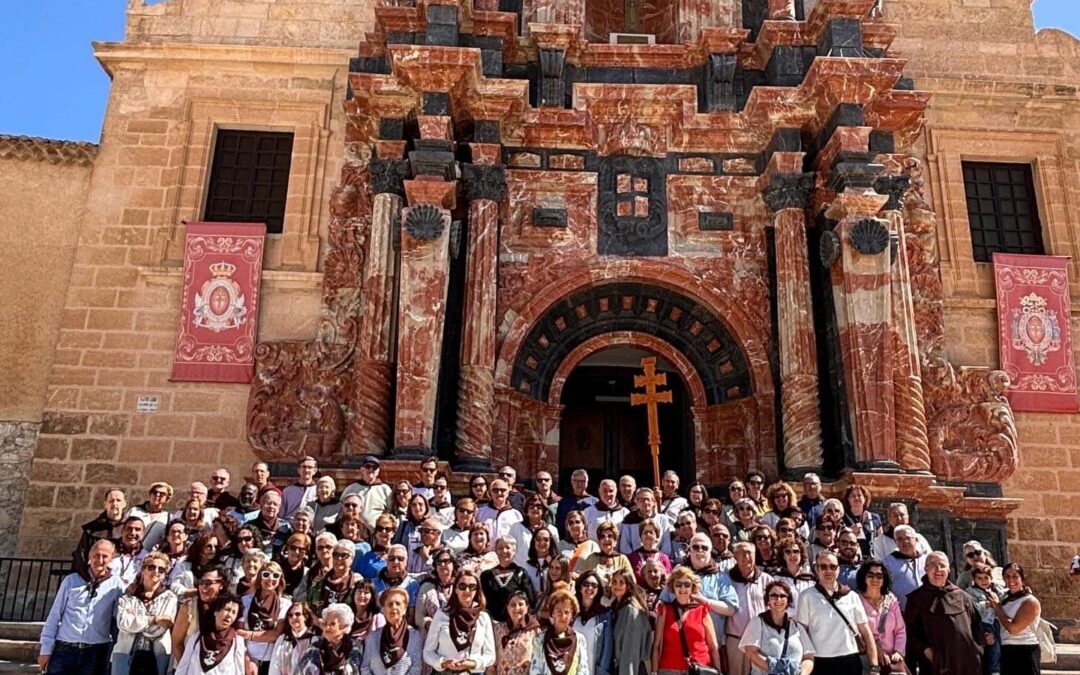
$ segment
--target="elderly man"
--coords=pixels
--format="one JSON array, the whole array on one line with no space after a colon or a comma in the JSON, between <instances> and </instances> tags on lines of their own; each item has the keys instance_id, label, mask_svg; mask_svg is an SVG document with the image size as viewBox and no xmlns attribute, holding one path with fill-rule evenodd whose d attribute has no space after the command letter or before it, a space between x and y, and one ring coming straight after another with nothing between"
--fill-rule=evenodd
<instances>
[{"instance_id":1,"label":"elderly man","mask_svg":"<svg viewBox=\"0 0 1080 675\"><path fill-rule=\"evenodd\" d=\"M920 553L917 548L918 544L917 535L913 527L906 525L899 525L894 532L894 537L898 548L885 557L883 561L891 576L891 591L897 597L902 611L905 608L908 594L920 586L924 577L927 554Z\"/></svg>"},{"instance_id":2,"label":"elderly man","mask_svg":"<svg viewBox=\"0 0 1080 675\"><path fill-rule=\"evenodd\" d=\"M591 539L597 539L597 529L603 522L611 522L619 527L629 511L619 503L616 482L610 479L605 479L600 482L598 489L598 498L596 502L584 510L583 514L586 520L588 532Z\"/></svg>"},{"instance_id":3,"label":"elderly man","mask_svg":"<svg viewBox=\"0 0 1080 675\"><path fill-rule=\"evenodd\" d=\"M981 675L981 645L984 639L980 617L967 593L949 581L950 564L945 552L935 551L928 555L926 561L926 581L908 595L904 616L907 632L907 662L912 671L917 663L920 675Z\"/></svg>"},{"instance_id":4,"label":"elderly man","mask_svg":"<svg viewBox=\"0 0 1080 675\"><path fill-rule=\"evenodd\" d=\"M166 507L173 494L172 486L164 482L156 482L150 485L147 500L141 504L131 508L128 515L140 518L145 525L145 533L143 537L143 549L148 552L153 550L164 541L170 517Z\"/></svg>"},{"instance_id":5,"label":"elderly man","mask_svg":"<svg viewBox=\"0 0 1080 675\"><path fill-rule=\"evenodd\" d=\"M510 487L505 480L499 478L493 480L489 486L490 502L480 507L476 515L477 522L487 525L489 532L489 541L495 542L500 538L508 535L513 525L523 521L522 512L515 508L509 501Z\"/></svg>"},{"instance_id":6,"label":"elderly man","mask_svg":"<svg viewBox=\"0 0 1080 675\"><path fill-rule=\"evenodd\" d=\"M857 635L862 637L864 642L871 673L879 673L876 644L861 600L858 594L843 586L838 582L839 564L836 554L830 551L822 551L815 560L818 583L800 592L795 619L807 628L815 649L814 671L823 675L862 675L863 671Z\"/></svg>"},{"instance_id":7,"label":"elderly man","mask_svg":"<svg viewBox=\"0 0 1080 675\"><path fill-rule=\"evenodd\" d=\"M260 502L260 514L250 522L259 531L259 546L266 554L272 558L276 557L293 531L291 524L280 516L282 499L278 492L272 490L263 493Z\"/></svg>"},{"instance_id":8,"label":"elderly man","mask_svg":"<svg viewBox=\"0 0 1080 675\"><path fill-rule=\"evenodd\" d=\"M676 519L669 543L669 549L665 552L673 566L683 565L690 554L690 546L692 538L697 531L697 520L693 511L687 510L679 514Z\"/></svg>"},{"instance_id":9,"label":"elderly man","mask_svg":"<svg viewBox=\"0 0 1080 675\"><path fill-rule=\"evenodd\" d=\"M803 512L809 532L814 530L817 522L823 514L825 499L821 494L822 481L816 473L807 473L803 479L803 494L796 505Z\"/></svg>"},{"instance_id":10,"label":"elderly man","mask_svg":"<svg viewBox=\"0 0 1080 675\"><path fill-rule=\"evenodd\" d=\"M906 505L900 502L890 504L887 513L887 523L882 534L876 536L871 545L871 554L874 559L883 560L898 547L893 535L896 527L910 524L910 516ZM919 553L929 553L933 550L925 538L917 534Z\"/></svg>"},{"instance_id":11,"label":"elderly man","mask_svg":"<svg viewBox=\"0 0 1080 675\"><path fill-rule=\"evenodd\" d=\"M51 675L104 675L109 672L112 637L110 632L118 601L125 589L124 581L110 573L110 567L115 551L115 545L107 539L99 539L88 548L88 563L82 571L68 575L60 585L41 633L38 665L41 672Z\"/></svg>"},{"instance_id":12,"label":"elderly man","mask_svg":"<svg viewBox=\"0 0 1080 675\"><path fill-rule=\"evenodd\" d=\"M420 537L419 544L408 551L407 572L422 577L432 572L432 554L440 547L442 526L438 518L431 516L422 521L419 530Z\"/></svg>"},{"instance_id":13,"label":"elderly man","mask_svg":"<svg viewBox=\"0 0 1080 675\"><path fill-rule=\"evenodd\" d=\"M316 458L309 456L302 456L297 463L298 480L282 490L282 500L281 517L291 521L296 512L303 506L316 498L316 485L315 476L318 470L318 463Z\"/></svg>"},{"instance_id":14,"label":"elderly man","mask_svg":"<svg viewBox=\"0 0 1080 675\"><path fill-rule=\"evenodd\" d=\"M353 518L363 522L363 501L360 495L353 493L341 499L340 505L341 509L339 513L326 527L326 531L333 533L337 537L341 538L341 523L346 518Z\"/></svg>"},{"instance_id":15,"label":"elderly man","mask_svg":"<svg viewBox=\"0 0 1080 675\"><path fill-rule=\"evenodd\" d=\"M750 621L758 617L766 608L765 588L774 579L755 565L755 546L748 542L738 542L733 549L735 563L729 574L738 599L735 611L727 622L725 636L731 674L736 675L745 675L749 672L751 663L738 646L745 630Z\"/></svg>"},{"instance_id":16,"label":"elderly man","mask_svg":"<svg viewBox=\"0 0 1080 675\"><path fill-rule=\"evenodd\" d=\"M731 536L729 528L721 523L716 523L709 528L709 535L713 548L713 557L717 562L721 570L728 572L734 567L735 563L734 555L731 549Z\"/></svg>"},{"instance_id":17,"label":"elderly man","mask_svg":"<svg viewBox=\"0 0 1080 675\"><path fill-rule=\"evenodd\" d=\"M507 602L511 596L517 592L524 592L529 606L536 606L536 590L526 570L514 562L516 554L516 543L511 537L499 537L494 546L498 559L498 565L480 573L480 586L488 605L488 611L493 621L507 622Z\"/></svg>"},{"instance_id":18,"label":"elderly man","mask_svg":"<svg viewBox=\"0 0 1080 675\"><path fill-rule=\"evenodd\" d=\"M674 522L680 513L689 506L687 499L678 494L680 479L677 473L672 470L666 470L661 479L661 489L662 497L660 503L659 510L666 515Z\"/></svg>"},{"instance_id":19,"label":"elderly man","mask_svg":"<svg viewBox=\"0 0 1080 675\"><path fill-rule=\"evenodd\" d=\"M212 507L216 508L220 511L226 513L231 509L239 505L238 499L232 495L228 491L231 481L231 476L227 469L220 468L212 472L210 479L211 484L207 496L206 505Z\"/></svg>"},{"instance_id":20,"label":"elderly man","mask_svg":"<svg viewBox=\"0 0 1080 675\"><path fill-rule=\"evenodd\" d=\"M584 469L576 469L571 476L572 493L568 495L564 495L560 500L556 509L555 518L555 524L559 531L562 538L567 535L565 525L566 518L571 511L583 511L596 502L596 498L588 493L589 475Z\"/></svg>"},{"instance_id":21,"label":"elderly man","mask_svg":"<svg viewBox=\"0 0 1080 675\"><path fill-rule=\"evenodd\" d=\"M517 473L515 467L508 465L504 465L499 470L499 477L506 482L509 488L508 500L512 507L524 514L525 509L525 495L517 489Z\"/></svg>"},{"instance_id":22,"label":"elderly man","mask_svg":"<svg viewBox=\"0 0 1080 675\"><path fill-rule=\"evenodd\" d=\"M618 499L621 504L631 512L636 508L634 498L637 491L637 486L636 479L630 475L624 475L619 478L618 485Z\"/></svg>"},{"instance_id":23,"label":"elderly man","mask_svg":"<svg viewBox=\"0 0 1080 675\"><path fill-rule=\"evenodd\" d=\"M145 525L139 517L134 515L130 515L125 519L121 532L121 537L110 565L111 574L121 579L125 588L135 581L139 574L143 560L147 553L144 549L143 542L145 531Z\"/></svg>"},{"instance_id":24,"label":"elderly man","mask_svg":"<svg viewBox=\"0 0 1080 675\"><path fill-rule=\"evenodd\" d=\"M408 593L410 610L415 607L419 586L419 579L407 572L408 551L406 546L401 544L391 544L388 549L385 560L386 564L373 578L375 597L379 597L386 590L390 588L401 588Z\"/></svg>"},{"instance_id":25,"label":"elderly man","mask_svg":"<svg viewBox=\"0 0 1080 675\"><path fill-rule=\"evenodd\" d=\"M639 488L635 496L636 510L625 517L621 525L619 541L619 548L621 553L628 555L641 546L639 529L641 522L647 519L655 521L659 527L661 538L660 546L661 550L666 551L670 549L670 537L673 527L673 522L665 514L658 512L655 492L650 488Z\"/></svg>"},{"instance_id":26,"label":"elderly man","mask_svg":"<svg viewBox=\"0 0 1080 675\"><path fill-rule=\"evenodd\" d=\"M190 484L188 500L198 500L203 507L203 519L208 528L219 514L219 510L211 506L207 505L207 501L209 492L207 486L200 481L196 481ZM181 504L181 508L173 512L171 518L174 520L183 520L183 504Z\"/></svg>"},{"instance_id":27,"label":"elderly man","mask_svg":"<svg viewBox=\"0 0 1080 675\"><path fill-rule=\"evenodd\" d=\"M550 511L550 519L553 523L555 515L555 510L561 497L553 491L553 480L551 474L546 471L538 471L536 474L536 494L542 498L548 506Z\"/></svg>"},{"instance_id":28,"label":"elderly man","mask_svg":"<svg viewBox=\"0 0 1080 675\"><path fill-rule=\"evenodd\" d=\"M691 537L686 566L698 575L701 581L701 597L693 599L697 602L709 605L718 641L726 635L726 625L729 617L733 617L740 609L739 598L728 573L721 570L713 556L711 542L707 534L699 533ZM671 591L665 588L661 595L661 601L669 602L674 599Z\"/></svg>"},{"instance_id":29,"label":"elderly man","mask_svg":"<svg viewBox=\"0 0 1080 675\"><path fill-rule=\"evenodd\" d=\"M362 460L358 479L345 488L341 497L343 502L348 495L357 494L363 502L363 511L362 518L369 529L374 529L376 520L384 513L388 511L392 495L392 487L382 482L380 477L381 465L379 458L372 455L366 455Z\"/></svg>"},{"instance_id":30,"label":"elderly man","mask_svg":"<svg viewBox=\"0 0 1080 675\"><path fill-rule=\"evenodd\" d=\"M76 548L72 553L73 563L73 570L81 573L86 571L90 549L98 540L106 540L116 543L120 540L122 527L127 506L126 496L122 490L115 488L107 491L104 498L103 511L93 520L83 525L81 536Z\"/></svg>"}]
</instances>

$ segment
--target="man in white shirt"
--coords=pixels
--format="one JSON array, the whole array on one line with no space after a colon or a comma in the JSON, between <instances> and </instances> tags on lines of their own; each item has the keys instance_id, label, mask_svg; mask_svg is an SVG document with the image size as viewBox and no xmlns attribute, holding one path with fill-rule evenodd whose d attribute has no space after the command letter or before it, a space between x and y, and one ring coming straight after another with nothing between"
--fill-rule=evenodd
<instances>
[{"instance_id":1,"label":"man in white shirt","mask_svg":"<svg viewBox=\"0 0 1080 675\"><path fill-rule=\"evenodd\" d=\"M670 546L670 536L673 529L673 521L664 514L658 512L655 492L650 488L639 488L635 495L636 511L625 516L621 525L619 541L619 549L621 553L628 555L641 546L639 527L642 521L650 518L657 523L661 534L660 549L665 552Z\"/></svg>"},{"instance_id":2,"label":"man in white shirt","mask_svg":"<svg viewBox=\"0 0 1080 675\"><path fill-rule=\"evenodd\" d=\"M678 475L675 471L669 470L664 472L661 481L662 498L660 505L660 511L669 517L672 521L676 520L678 516L684 509L688 508L688 500L678 494L678 489L680 484L680 480Z\"/></svg>"},{"instance_id":3,"label":"man in white shirt","mask_svg":"<svg viewBox=\"0 0 1080 675\"><path fill-rule=\"evenodd\" d=\"M637 490L636 479L630 475L622 475L618 482L618 500L623 506L632 511L635 507L634 500Z\"/></svg>"},{"instance_id":4,"label":"man in white shirt","mask_svg":"<svg viewBox=\"0 0 1080 675\"><path fill-rule=\"evenodd\" d=\"M480 507L476 517L477 522L487 525L490 537L488 541L495 542L500 538L508 535L512 526L524 519L521 511L515 509L509 501L510 488L505 480L499 478L492 481L489 486L489 494L491 498L491 502Z\"/></svg>"},{"instance_id":5,"label":"man in white shirt","mask_svg":"<svg viewBox=\"0 0 1080 675\"><path fill-rule=\"evenodd\" d=\"M140 573L143 560L148 553L143 547L143 542L145 527L143 520L138 515L129 515L122 526L120 539L116 549L115 556L109 565L110 573L121 579L125 588L134 582Z\"/></svg>"},{"instance_id":6,"label":"man in white shirt","mask_svg":"<svg viewBox=\"0 0 1080 675\"><path fill-rule=\"evenodd\" d=\"M359 479L346 487L342 493L341 500L352 493L360 496L364 504L362 517L369 529L374 530L377 518L387 511L388 505L392 503L392 488L380 480L381 463L379 459L372 455L367 455L362 460Z\"/></svg>"},{"instance_id":7,"label":"man in white shirt","mask_svg":"<svg viewBox=\"0 0 1080 675\"><path fill-rule=\"evenodd\" d=\"M928 554L919 552L916 530L908 525L900 525L894 529L894 538L898 547L883 559L883 564L889 571L891 578L891 591L898 599L901 610L906 609L907 595L922 585Z\"/></svg>"},{"instance_id":8,"label":"man in white shirt","mask_svg":"<svg viewBox=\"0 0 1080 675\"><path fill-rule=\"evenodd\" d=\"M598 486L598 501L586 508L583 514L586 520L589 535L590 539L596 539L598 526L605 522L613 522L616 526L620 525L629 511L618 502L617 486L614 480L604 478Z\"/></svg>"},{"instance_id":9,"label":"man in white shirt","mask_svg":"<svg viewBox=\"0 0 1080 675\"><path fill-rule=\"evenodd\" d=\"M838 583L839 563L837 555L829 551L822 551L817 557L815 566L818 579L818 584L799 593L796 620L807 628L815 649L814 670L835 675L862 675L863 669L856 637L856 631L861 636L866 646L868 662L872 665L868 671L875 675L880 672L875 641L869 628L868 621L859 595Z\"/></svg>"},{"instance_id":10,"label":"man in white shirt","mask_svg":"<svg viewBox=\"0 0 1080 675\"><path fill-rule=\"evenodd\" d=\"M747 625L767 608L765 589L774 579L755 565L755 546L748 542L738 542L733 548L735 564L729 573L738 600L736 612L727 619L724 638L729 658L729 672L733 675L745 675L750 671L751 662L738 647Z\"/></svg>"},{"instance_id":11,"label":"man in white shirt","mask_svg":"<svg viewBox=\"0 0 1080 675\"><path fill-rule=\"evenodd\" d=\"M890 505L887 514L887 524L883 533L875 537L871 545L871 556L878 560L883 560L898 547L893 535L895 528L901 525L910 525L910 518L907 506L901 502L895 502ZM926 539L920 534L916 534L919 552L925 554L931 553L932 549Z\"/></svg>"},{"instance_id":12,"label":"man in white shirt","mask_svg":"<svg viewBox=\"0 0 1080 675\"><path fill-rule=\"evenodd\" d=\"M203 507L203 519L205 524L209 527L219 514L219 509L206 506L208 493L208 489L206 485L199 481L191 483L188 500L198 500ZM183 520L183 507L172 513L171 520Z\"/></svg>"}]
</instances>

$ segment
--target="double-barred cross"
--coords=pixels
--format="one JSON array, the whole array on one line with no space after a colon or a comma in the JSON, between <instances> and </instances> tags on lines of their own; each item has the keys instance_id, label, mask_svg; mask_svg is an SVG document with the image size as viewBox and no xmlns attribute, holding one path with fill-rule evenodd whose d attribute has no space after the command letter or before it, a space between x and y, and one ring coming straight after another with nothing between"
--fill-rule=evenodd
<instances>
[{"instance_id":1,"label":"double-barred cross","mask_svg":"<svg viewBox=\"0 0 1080 675\"><path fill-rule=\"evenodd\" d=\"M645 393L631 393L631 406L646 405L647 409L648 433L648 439L653 461L654 485L660 486L659 457L660 437L657 410L657 403L672 403L672 390L658 391L656 387L667 386L667 378L665 373L656 373L656 357L643 357L640 362L644 371L644 375L634 375L634 388L644 388Z\"/></svg>"}]
</instances>

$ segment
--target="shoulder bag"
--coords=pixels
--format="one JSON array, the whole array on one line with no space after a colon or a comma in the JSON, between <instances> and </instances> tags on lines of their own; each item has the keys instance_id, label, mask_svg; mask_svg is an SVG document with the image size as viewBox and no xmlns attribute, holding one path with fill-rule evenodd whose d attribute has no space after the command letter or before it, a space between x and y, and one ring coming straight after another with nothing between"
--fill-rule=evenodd
<instances>
[{"instance_id":1,"label":"shoulder bag","mask_svg":"<svg viewBox=\"0 0 1080 675\"><path fill-rule=\"evenodd\" d=\"M867 654L866 645L863 637L855 628L842 610L837 605L833 597L827 593L823 593L819 590L818 592L823 596L828 604L837 612L844 623L851 632L855 638L859 654Z\"/></svg>"},{"instance_id":2,"label":"shoulder bag","mask_svg":"<svg viewBox=\"0 0 1080 675\"><path fill-rule=\"evenodd\" d=\"M690 652L685 633L682 613L673 602L671 607L675 613L676 623L678 630L682 647L688 666L688 675L721 675L719 671L712 667L699 664L693 661L690 656ZM711 617L706 614L705 620L711 621Z\"/></svg>"},{"instance_id":3,"label":"shoulder bag","mask_svg":"<svg viewBox=\"0 0 1080 675\"><path fill-rule=\"evenodd\" d=\"M874 637L878 652L878 659L881 675L908 675L909 672L904 661L892 662L890 657L886 654L881 645L880 639ZM888 597L884 601L879 615L878 630L879 635L884 633L889 611L894 603L896 602L895 597L891 602Z\"/></svg>"}]
</instances>

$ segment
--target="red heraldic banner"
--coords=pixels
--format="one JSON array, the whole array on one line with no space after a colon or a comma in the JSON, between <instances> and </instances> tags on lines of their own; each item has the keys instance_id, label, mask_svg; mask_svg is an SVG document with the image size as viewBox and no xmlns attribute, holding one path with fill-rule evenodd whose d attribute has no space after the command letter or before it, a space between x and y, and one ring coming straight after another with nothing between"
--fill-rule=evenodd
<instances>
[{"instance_id":1,"label":"red heraldic banner","mask_svg":"<svg viewBox=\"0 0 1080 675\"><path fill-rule=\"evenodd\" d=\"M249 383L254 375L254 353L266 224L199 222L187 224L181 310L171 381Z\"/></svg>"},{"instance_id":2,"label":"red heraldic banner","mask_svg":"<svg viewBox=\"0 0 1080 675\"><path fill-rule=\"evenodd\" d=\"M1008 374L1011 384L1006 394L1014 410L1042 412L1077 412L1080 408L1070 329L1070 298L1067 266L1070 258L1061 256L1018 255L995 253L993 257L997 298L999 334L1000 368Z\"/></svg>"}]
</instances>

